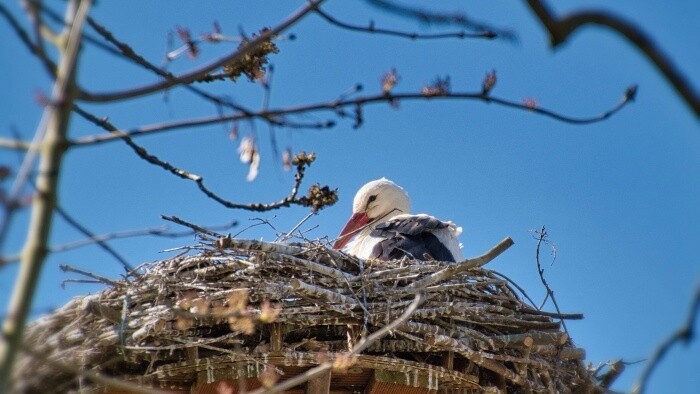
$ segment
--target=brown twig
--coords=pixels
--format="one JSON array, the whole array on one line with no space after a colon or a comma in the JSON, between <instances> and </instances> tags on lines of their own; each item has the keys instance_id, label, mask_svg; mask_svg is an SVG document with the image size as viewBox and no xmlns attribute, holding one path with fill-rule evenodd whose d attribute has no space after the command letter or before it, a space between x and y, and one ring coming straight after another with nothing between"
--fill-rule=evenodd
<instances>
[{"instance_id":1,"label":"brown twig","mask_svg":"<svg viewBox=\"0 0 700 394\"><path fill-rule=\"evenodd\" d=\"M686 320L682 326L677 329L674 333L658 345L651 357L645 366L638 380L635 384L631 392L635 394L642 394L645 392L649 378L658 364L661 362L672 346L677 343L681 343L689 344L693 340L696 333L695 323L700 313L700 285L698 285L692 299Z\"/></svg>"},{"instance_id":2,"label":"brown twig","mask_svg":"<svg viewBox=\"0 0 700 394\"><path fill-rule=\"evenodd\" d=\"M417 293L413 301L399 317L372 334L357 343L347 355L350 356L358 355L367 348L382 338L390 332L408 320L423 301L425 297L422 293ZM268 389L263 388L250 392L250 394L270 394L279 393L297 386L332 369L333 365L333 361L327 361L291 379L286 380Z\"/></svg>"},{"instance_id":3,"label":"brown twig","mask_svg":"<svg viewBox=\"0 0 700 394\"><path fill-rule=\"evenodd\" d=\"M607 12L599 11L579 11L563 17L557 17L544 0L526 0L529 6L548 32L550 36L550 43L553 49L565 42L573 32L584 25L591 24L605 27L623 36L643 53L657 68L696 115L700 118L700 96L689 80L678 69L667 54L654 41L649 35L636 25L620 17Z\"/></svg>"},{"instance_id":4,"label":"brown twig","mask_svg":"<svg viewBox=\"0 0 700 394\"><path fill-rule=\"evenodd\" d=\"M414 40L419 39L425 40L428 39L434 39L457 38L461 39L470 38L478 38L493 39L497 37L495 33L489 30L475 33L470 33L463 30L458 32L437 33L431 34L412 33L396 30L377 28L372 21L366 26L353 25L339 20L319 8L315 10L318 15L331 24L347 30L405 38Z\"/></svg>"}]
</instances>

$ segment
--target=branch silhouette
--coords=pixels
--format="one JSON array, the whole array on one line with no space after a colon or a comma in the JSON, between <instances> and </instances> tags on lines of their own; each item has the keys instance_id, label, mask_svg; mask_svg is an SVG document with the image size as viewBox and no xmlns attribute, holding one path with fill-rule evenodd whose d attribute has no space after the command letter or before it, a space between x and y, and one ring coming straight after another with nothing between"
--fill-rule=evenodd
<instances>
[{"instance_id":1,"label":"branch silhouette","mask_svg":"<svg viewBox=\"0 0 700 394\"><path fill-rule=\"evenodd\" d=\"M579 11L563 17L557 17L544 0L526 0L529 6L550 35L550 41L552 48L556 48L567 40L571 34L581 27L590 24L605 27L623 36L646 56L669 82L690 108L696 116L700 118L700 96L695 88L677 67L660 46L655 43L651 36L634 24L620 17L604 11Z\"/></svg>"}]
</instances>

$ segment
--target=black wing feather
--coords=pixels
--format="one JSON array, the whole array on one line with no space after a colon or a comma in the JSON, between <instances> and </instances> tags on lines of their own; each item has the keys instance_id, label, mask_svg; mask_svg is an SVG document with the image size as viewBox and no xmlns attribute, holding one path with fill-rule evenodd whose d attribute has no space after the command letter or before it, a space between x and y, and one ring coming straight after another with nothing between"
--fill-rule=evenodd
<instances>
[{"instance_id":1,"label":"black wing feather","mask_svg":"<svg viewBox=\"0 0 700 394\"><path fill-rule=\"evenodd\" d=\"M447 248L431 231L446 228L448 224L430 216L415 216L413 217L393 220L380 224L371 232L370 236L384 238L373 249L371 257L382 260L397 259L405 256L420 260L455 261L453 255Z\"/></svg>"}]
</instances>

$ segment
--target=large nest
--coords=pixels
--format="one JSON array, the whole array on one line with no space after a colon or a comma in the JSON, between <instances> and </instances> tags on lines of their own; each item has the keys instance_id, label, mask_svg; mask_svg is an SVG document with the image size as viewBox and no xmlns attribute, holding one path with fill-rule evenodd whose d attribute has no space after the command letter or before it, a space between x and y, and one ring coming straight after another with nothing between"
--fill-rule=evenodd
<instances>
[{"instance_id":1,"label":"large nest","mask_svg":"<svg viewBox=\"0 0 700 394\"><path fill-rule=\"evenodd\" d=\"M149 264L94 295L75 298L60 309L32 324L26 335L26 345L14 379L14 388L20 392L65 392L103 387L106 381L92 377L113 377L147 386L196 391L219 380L247 382L249 388L264 385L278 378L289 379L313 366L335 360L331 386L356 391L378 380L441 391L480 392L589 392L601 390L591 372L583 366L584 351L575 347L560 326L561 316L539 310L522 302L507 280L482 266L511 245L509 238L483 256L460 263L406 260L384 261L361 261L317 244L285 245L223 238L199 247L197 253ZM407 320L379 339L365 344L365 338L398 319L421 295L423 300ZM360 355L346 356L361 344L365 347Z\"/></svg>"}]
</instances>

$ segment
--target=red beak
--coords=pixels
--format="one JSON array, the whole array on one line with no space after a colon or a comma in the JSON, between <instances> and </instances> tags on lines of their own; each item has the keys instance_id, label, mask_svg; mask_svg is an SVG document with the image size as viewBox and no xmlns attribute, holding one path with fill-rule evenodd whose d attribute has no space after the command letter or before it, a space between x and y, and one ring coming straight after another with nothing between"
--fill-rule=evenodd
<instances>
[{"instance_id":1,"label":"red beak","mask_svg":"<svg viewBox=\"0 0 700 394\"><path fill-rule=\"evenodd\" d=\"M342 230L338 238L332 247L335 249L342 249L353 237L363 226L370 222L370 220L366 213L354 213L350 218Z\"/></svg>"}]
</instances>

